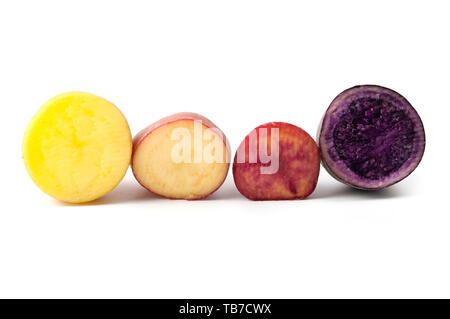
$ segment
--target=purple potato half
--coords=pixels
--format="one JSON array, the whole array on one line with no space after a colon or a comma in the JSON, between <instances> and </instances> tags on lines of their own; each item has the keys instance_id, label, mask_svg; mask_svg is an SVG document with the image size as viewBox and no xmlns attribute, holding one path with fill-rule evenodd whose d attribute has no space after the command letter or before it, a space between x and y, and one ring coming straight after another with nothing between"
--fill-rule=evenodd
<instances>
[{"instance_id":1,"label":"purple potato half","mask_svg":"<svg viewBox=\"0 0 450 319\"><path fill-rule=\"evenodd\" d=\"M336 97L328 108L321 122L318 133L318 141L322 156L322 164L330 174L338 180L352 187L367 190L378 190L392 185L400 181L412 173L422 159L425 147L425 134L422 122L417 112L407 100L400 94L390 89L375 85L361 85L345 90Z\"/></svg>"}]
</instances>

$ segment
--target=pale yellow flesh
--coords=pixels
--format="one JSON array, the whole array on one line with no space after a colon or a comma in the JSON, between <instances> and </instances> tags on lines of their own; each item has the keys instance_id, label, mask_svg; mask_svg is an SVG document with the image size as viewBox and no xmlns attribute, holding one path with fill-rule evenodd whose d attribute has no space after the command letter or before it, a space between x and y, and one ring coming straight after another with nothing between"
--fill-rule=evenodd
<instances>
[{"instance_id":1,"label":"pale yellow flesh","mask_svg":"<svg viewBox=\"0 0 450 319\"><path fill-rule=\"evenodd\" d=\"M23 142L23 154L25 165L31 177L38 187L50 196L65 202L76 203L88 202L100 197L113 189L121 180L125 174L130 162L132 147L131 134L127 121L117 107L111 103L101 98L91 94L80 92L71 92L56 96L43 105L32 119L26 130Z\"/></svg>"},{"instance_id":2,"label":"pale yellow flesh","mask_svg":"<svg viewBox=\"0 0 450 319\"><path fill-rule=\"evenodd\" d=\"M160 127L149 134L145 138L138 146L133 157L133 172L140 183L149 190L155 193L169 198L182 199L197 199L205 197L215 191L223 182L227 174L229 165L227 162L227 149L222 137L214 134L214 138L203 140L201 149L203 153L215 154L216 151L223 155L220 159L209 163L203 160L199 162L195 162L194 137L194 125L192 120L179 120ZM179 162L173 160L172 152L177 143L181 143L181 139L172 139L174 130L178 128L186 129L189 131L191 139L191 163ZM205 131L209 129L202 124L202 133L205 137ZM220 143L211 144L213 140L217 141L220 140ZM212 147L212 145L217 145L217 147ZM220 146L221 150L217 150Z\"/></svg>"}]
</instances>

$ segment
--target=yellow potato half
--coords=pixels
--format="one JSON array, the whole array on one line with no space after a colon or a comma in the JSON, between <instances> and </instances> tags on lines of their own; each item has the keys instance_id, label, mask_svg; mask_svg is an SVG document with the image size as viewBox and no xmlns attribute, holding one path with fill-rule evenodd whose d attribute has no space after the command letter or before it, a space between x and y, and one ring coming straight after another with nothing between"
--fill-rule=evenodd
<instances>
[{"instance_id":1,"label":"yellow potato half","mask_svg":"<svg viewBox=\"0 0 450 319\"><path fill-rule=\"evenodd\" d=\"M126 119L116 106L104 99L88 93L78 92L70 92L56 96L44 104L33 117L26 130L23 141L23 157L26 168L32 179L42 191L59 200L71 203L79 203L86 202L99 198L117 186L124 176L130 163L132 148L132 142L131 133Z\"/></svg>"}]
</instances>

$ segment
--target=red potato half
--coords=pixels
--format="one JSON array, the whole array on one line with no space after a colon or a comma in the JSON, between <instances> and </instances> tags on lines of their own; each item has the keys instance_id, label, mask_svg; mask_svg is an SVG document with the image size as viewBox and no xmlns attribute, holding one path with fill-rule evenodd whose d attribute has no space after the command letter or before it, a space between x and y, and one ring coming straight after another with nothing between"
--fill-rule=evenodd
<instances>
[{"instance_id":1,"label":"red potato half","mask_svg":"<svg viewBox=\"0 0 450 319\"><path fill-rule=\"evenodd\" d=\"M298 127L288 123L280 122L271 122L258 127L249 134L240 145L235 156L233 166L233 175L235 183L240 193L252 200L284 200L303 199L309 196L314 190L317 184L319 174L321 157L318 146L308 133Z\"/></svg>"},{"instance_id":2,"label":"red potato half","mask_svg":"<svg viewBox=\"0 0 450 319\"><path fill-rule=\"evenodd\" d=\"M131 164L134 176L141 185L153 193L172 199L186 199L191 200L204 198L216 191L224 182L229 168L230 152L226 138L222 131L208 119L198 114L185 112L171 115L152 124L138 133L133 140L133 151Z\"/></svg>"}]
</instances>

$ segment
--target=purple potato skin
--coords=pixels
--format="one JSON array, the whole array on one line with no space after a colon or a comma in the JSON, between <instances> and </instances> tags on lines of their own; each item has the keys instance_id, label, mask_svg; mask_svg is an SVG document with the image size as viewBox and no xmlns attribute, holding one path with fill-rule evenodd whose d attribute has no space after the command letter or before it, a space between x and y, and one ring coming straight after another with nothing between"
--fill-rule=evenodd
<instances>
[{"instance_id":1,"label":"purple potato skin","mask_svg":"<svg viewBox=\"0 0 450 319\"><path fill-rule=\"evenodd\" d=\"M336 179L352 187L365 190L379 190L390 186L402 180L412 173L421 161L425 147L425 133L422 121L414 108L402 95L390 89L375 85L360 85L348 89L339 94L331 103L322 119L319 127L317 140L322 154L322 163L326 170Z\"/></svg>"}]
</instances>

